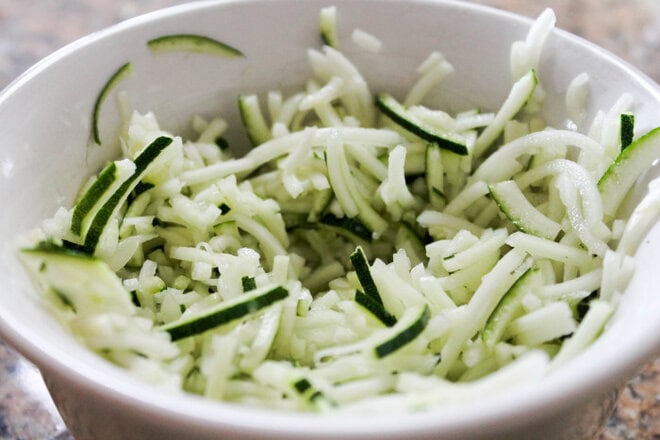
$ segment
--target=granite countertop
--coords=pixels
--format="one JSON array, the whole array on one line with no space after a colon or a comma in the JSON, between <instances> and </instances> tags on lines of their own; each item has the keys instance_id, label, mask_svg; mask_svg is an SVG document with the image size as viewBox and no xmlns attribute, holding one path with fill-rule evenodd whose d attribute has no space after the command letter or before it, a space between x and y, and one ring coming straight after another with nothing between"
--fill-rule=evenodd
<instances>
[{"instance_id":1,"label":"granite countertop","mask_svg":"<svg viewBox=\"0 0 660 440\"><path fill-rule=\"evenodd\" d=\"M75 39L135 15L184 2L179 0L37 0L33 1L11 0L0 0L0 89L41 58ZM581 36L611 51L640 69L656 81L660 83L660 0L473 0L474 2L493 6L532 17L537 16L546 6L554 9L558 19L558 26ZM40 440L44 439L65 440L72 439L50 398L37 369L0 340L0 439ZM629 439L660 439L660 358L644 367L622 390L615 411L598 436L598 440Z\"/></svg>"}]
</instances>

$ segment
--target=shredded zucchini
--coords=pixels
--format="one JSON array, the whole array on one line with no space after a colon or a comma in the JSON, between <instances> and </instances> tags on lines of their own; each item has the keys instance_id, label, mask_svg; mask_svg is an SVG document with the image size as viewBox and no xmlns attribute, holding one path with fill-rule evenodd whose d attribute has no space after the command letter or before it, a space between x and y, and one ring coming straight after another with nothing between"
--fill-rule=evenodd
<instances>
[{"instance_id":1,"label":"shredded zucchini","mask_svg":"<svg viewBox=\"0 0 660 440\"><path fill-rule=\"evenodd\" d=\"M133 112L118 137L124 154L91 178L73 207L63 208L37 231L41 240L19 254L54 312L80 341L103 357L156 384L228 401L296 411L413 411L507 390L520 382L539 380L586 349L606 325L633 271L633 253L660 212L658 182L627 223L615 218L624 196L660 152L660 128L636 138L627 99L622 99L586 133L576 131L587 96L585 74L566 91L575 131L547 128L535 112L543 105L542 76L536 76L541 49L554 24L554 15L546 10L525 39L512 45L512 85L500 108L451 114L424 101L428 93L455 70L439 51L423 59L402 101L387 90L373 91L355 65L339 50L338 9L323 8L320 19L324 48L308 52L313 77L288 97L280 89L269 92L265 104L257 93L237 96L243 126L229 128L221 115L209 121L195 115L191 125L198 135L186 140L160 129L155 114ZM148 42L153 50L209 49L209 41L182 36ZM234 157L223 141L227 129L244 131L253 147L244 157ZM378 55L382 41L357 29L352 40ZM214 42L212 48L237 56L237 51ZM109 85L114 87L123 74L119 72ZM101 92L98 108L109 86Z\"/></svg>"}]
</instances>

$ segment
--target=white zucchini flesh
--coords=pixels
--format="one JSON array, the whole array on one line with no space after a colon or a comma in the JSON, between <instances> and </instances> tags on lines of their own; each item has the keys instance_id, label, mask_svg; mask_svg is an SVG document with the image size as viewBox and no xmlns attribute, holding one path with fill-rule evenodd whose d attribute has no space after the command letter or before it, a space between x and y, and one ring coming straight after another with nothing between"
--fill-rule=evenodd
<instances>
[{"instance_id":1,"label":"white zucchini flesh","mask_svg":"<svg viewBox=\"0 0 660 440\"><path fill-rule=\"evenodd\" d=\"M512 169L507 164L515 163L517 159L526 154L535 154L544 149L562 149L569 145L579 149L589 156L594 158L595 163L603 164L603 170L609 162L596 141L586 135L566 130L547 130L531 133L502 146L485 160L475 171L471 177L472 180L483 180L487 182L496 182L512 178ZM516 171L523 169L520 164Z\"/></svg>"},{"instance_id":2,"label":"white zucchini flesh","mask_svg":"<svg viewBox=\"0 0 660 440\"><path fill-rule=\"evenodd\" d=\"M648 186L650 192L643 198L626 223L617 247L617 251L622 252L628 255L633 255L644 236L656 221L660 211L660 179L655 178Z\"/></svg>"},{"instance_id":3,"label":"white zucchini flesh","mask_svg":"<svg viewBox=\"0 0 660 440\"><path fill-rule=\"evenodd\" d=\"M417 70L421 75L415 84L409 90L403 103L407 107L421 103L431 90L440 83L447 76L454 72L454 67L444 57L440 52L432 52L420 65Z\"/></svg>"},{"instance_id":4,"label":"white zucchini flesh","mask_svg":"<svg viewBox=\"0 0 660 440\"><path fill-rule=\"evenodd\" d=\"M533 347L562 336L572 333L576 327L576 323L573 317L571 309L566 302L558 301L549 304L537 310L531 312L513 321L508 327L508 334L513 337L514 343Z\"/></svg>"},{"instance_id":5,"label":"white zucchini flesh","mask_svg":"<svg viewBox=\"0 0 660 440\"><path fill-rule=\"evenodd\" d=\"M319 24L321 37L324 43L335 48L339 47L339 39L337 29L337 8L333 6L321 8L320 15L320 22Z\"/></svg>"},{"instance_id":6,"label":"white zucchini flesh","mask_svg":"<svg viewBox=\"0 0 660 440\"><path fill-rule=\"evenodd\" d=\"M598 336L603 329L608 319L613 312L613 308L608 302L595 300L590 303L589 310L573 335L563 344L561 349L557 355L553 358L552 364L552 368L556 368L576 356L589 344Z\"/></svg>"},{"instance_id":7,"label":"white zucchini flesh","mask_svg":"<svg viewBox=\"0 0 660 440\"><path fill-rule=\"evenodd\" d=\"M531 70L519 79L513 86L509 95L496 115L494 119L479 136L475 142L474 151L474 155L478 157L484 154L484 153L497 137L502 132L507 121L511 119L520 111L531 96L537 84L537 78L534 70Z\"/></svg>"},{"instance_id":8,"label":"white zucchini flesh","mask_svg":"<svg viewBox=\"0 0 660 440\"><path fill-rule=\"evenodd\" d=\"M462 345L482 327L502 297L527 268L525 262L526 256L524 252L513 251L508 253L500 260L489 274L484 277L479 287L468 304L466 314L467 319L454 329L441 352L441 359L434 372L440 376L445 376L459 355Z\"/></svg>"},{"instance_id":9,"label":"white zucchini flesh","mask_svg":"<svg viewBox=\"0 0 660 440\"><path fill-rule=\"evenodd\" d=\"M515 232L507 238L506 243L513 247L527 252L536 257L545 259L545 258L572 265L582 267L588 267L591 261L590 255L586 250L548 240L543 238L520 232Z\"/></svg>"}]
</instances>

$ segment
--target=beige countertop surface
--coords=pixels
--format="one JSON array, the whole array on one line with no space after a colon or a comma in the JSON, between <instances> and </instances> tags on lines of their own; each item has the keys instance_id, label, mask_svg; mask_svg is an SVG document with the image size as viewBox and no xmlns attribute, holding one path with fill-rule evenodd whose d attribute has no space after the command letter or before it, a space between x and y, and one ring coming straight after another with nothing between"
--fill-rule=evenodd
<instances>
[{"instance_id":1,"label":"beige countertop surface","mask_svg":"<svg viewBox=\"0 0 660 440\"><path fill-rule=\"evenodd\" d=\"M38 60L80 37L140 14L185 2L173 0L0 0L0 89L4 87ZM607 49L636 67L656 81L660 83L660 0L473 0L473 2L492 6L535 18L545 7L551 7L557 15L557 26L581 36ZM65 440L72 438L54 407L37 369L0 340L0 439L38 440L42 439ZM596 439L602 440L621 439L660 439L660 358L640 369L639 374L628 382L620 394L616 408Z\"/></svg>"}]
</instances>

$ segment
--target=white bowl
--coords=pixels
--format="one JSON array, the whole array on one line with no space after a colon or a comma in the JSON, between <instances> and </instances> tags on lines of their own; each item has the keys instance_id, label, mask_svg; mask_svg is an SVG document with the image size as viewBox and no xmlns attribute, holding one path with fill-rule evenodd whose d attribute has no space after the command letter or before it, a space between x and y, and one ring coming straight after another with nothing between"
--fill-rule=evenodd
<instances>
[{"instance_id":1,"label":"white bowl","mask_svg":"<svg viewBox=\"0 0 660 440\"><path fill-rule=\"evenodd\" d=\"M79 345L46 310L17 260L15 238L53 214L61 204L70 205L81 182L119 151L110 141L119 124L115 103L109 98L101 114L102 147L88 147L90 116L96 95L111 73L130 59L136 72L121 84L139 110L154 110L165 128L176 131L185 129L192 114L223 114L234 126L238 121L235 99L238 93L299 86L309 74L305 49L319 46L318 14L327 1L252 1L194 2L136 18L80 40L44 59L10 85L0 97L0 203L5 212L0 218L0 277L4 283L0 295L0 333L41 369L58 407L76 439L278 438L297 439L578 438L588 438L600 425L614 401L615 391L645 362L660 354L660 297L654 289L660 282L656 264L660 247L660 228L653 229L638 252L638 269L608 330L586 352L540 383L499 396L411 415L356 417L318 416L275 412L210 401L197 397L167 395L137 380ZM361 69L373 89L399 93L412 84L415 66L432 50L441 50L458 71L442 85L435 99L451 111L473 108L496 109L510 87L508 56L511 42L523 38L532 22L510 14L466 3L419 0L394 1L336 0L345 52ZM563 95L571 79L585 70L592 77L587 121L600 109L608 109L624 91L634 96L637 132L642 133L660 122L660 89L653 81L607 52L566 32L554 31L543 53L539 75L549 97L543 117L553 126L564 125ZM167 33L202 33L233 45L246 53L246 59L230 60L192 54L151 55L144 42ZM372 55L350 44L350 31L357 26L383 39L383 53ZM232 143L245 142L238 134Z\"/></svg>"}]
</instances>

